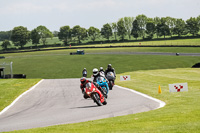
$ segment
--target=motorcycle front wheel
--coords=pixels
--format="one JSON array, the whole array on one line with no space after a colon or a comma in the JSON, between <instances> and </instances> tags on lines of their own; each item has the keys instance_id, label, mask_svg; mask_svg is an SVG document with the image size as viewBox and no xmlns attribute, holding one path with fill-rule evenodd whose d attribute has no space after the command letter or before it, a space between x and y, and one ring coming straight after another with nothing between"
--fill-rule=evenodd
<instances>
[{"instance_id":1,"label":"motorcycle front wheel","mask_svg":"<svg viewBox=\"0 0 200 133\"><path fill-rule=\"evenodd\" d=\"M105 98L107 98L107 92L105 87L103 87L102 86L101 91Z\"/></svg>"},{"instance_id":2,"label":"motorcycle front wheel","mask_svg":"<svg viewBox=\"0 0 200 133\"><path fill-rule=\"evenodd\" d=\"M102 106L102 104L100 100L99 94L98 93L94 93L92 96L92 97L94 101L98 106Z\"/></svg>"},{"instance_id":3,"label":"motorcycle front wheel","mask_svg":"<svg viewBox=\"0 0 200 133\"><path fill-rule=\"evenodd\" d=\"M112 90L113 86L113 81L110 81L109 86L109 90Z\"/></svg>"}]
</instances>

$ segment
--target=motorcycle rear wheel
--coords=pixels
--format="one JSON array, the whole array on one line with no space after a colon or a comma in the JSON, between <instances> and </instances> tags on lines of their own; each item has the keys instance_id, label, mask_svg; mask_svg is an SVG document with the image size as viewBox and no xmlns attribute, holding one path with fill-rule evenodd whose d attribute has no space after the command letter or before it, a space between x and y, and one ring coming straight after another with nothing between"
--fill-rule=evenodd
<instances>
[{"instance_id":1,"label":"motorcycle rear wheel","mask_svg":"<svg viewBox=\"0 0 200 133\"><path fill-rule=\"evenodd\" d=\"M107 102L105 98L104 101L102 104L105 105L107 104Z\"/></svg>"}]
</instances>

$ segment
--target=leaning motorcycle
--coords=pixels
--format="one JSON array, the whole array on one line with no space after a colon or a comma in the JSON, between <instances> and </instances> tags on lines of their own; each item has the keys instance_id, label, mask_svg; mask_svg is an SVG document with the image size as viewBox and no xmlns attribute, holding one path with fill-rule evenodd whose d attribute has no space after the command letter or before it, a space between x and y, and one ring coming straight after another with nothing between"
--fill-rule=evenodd
<instances>
[{"instance_id":1,"label":"leaning motorcycle","mask_svg":"<svg viewBox=\"0 0 200 133\"><path fill-rule=\"evenodd\" d=\"M108 72L106 76L106 77L108 80L109 81L108 85L110 90L112 90L112 89L114 85L115 76L113 72Z\"/></svg>"},{"instance_id":2,"label":"leaning motorcycle","mask_svg":"<svg viewBox=\"0 0 200 133\"><path fill-rule=\"evenodd\" d=\"M108 90L109 92L109 87L107 82L105 78L99 76L98 78L97 76L97 80L96 80L98 85L101 87L101 90L100 90L104 96L105 97L107 98Z\"/></svg>"},{"instance_id":3,"label":"leaning motorcycle","mask_svg":"<svg viewBox=\"0 0 200 133\"><path fill-rule=\"evenodd\" d=\"M99 89L98 91L98 89L92 82L90 83L91 82L87 83L85 89L85 93L92 99L93 99L94 102L99 106L106 105L107 104L106 99L103 95Z\"/></svg>"}]
</instances>

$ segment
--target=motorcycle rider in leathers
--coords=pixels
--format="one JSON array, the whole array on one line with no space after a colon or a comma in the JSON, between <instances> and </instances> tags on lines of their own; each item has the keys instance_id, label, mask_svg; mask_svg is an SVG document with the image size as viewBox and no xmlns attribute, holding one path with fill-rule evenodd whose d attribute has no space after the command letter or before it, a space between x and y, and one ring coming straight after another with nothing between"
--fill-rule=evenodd
<instances>
[{"instance_id":1,"label":"motorcycle rider in leathers","mask_svg":"<svg viewBox=\"0 0 200 133\"><path fill-rule=\"evenodd\" d=\"M91 81L86 79L85 77L82 77L80 80L81 83L80 88L83 94L84 94L83 97L85 98L89 98L89 96L85 93L84 89L86 86L86 84L90 82L91 84Z\"/></svg>"},{"instance_id":2,"label":"motorcycle rider in leathers","mask_svg":"<svg viewBox=\"0 0 200 133\"><path fill-rule=\"evenodd\" d=\"M108 83L107 77L106 79L105 75L101 74L96 67L95 69L94 67L93 72L93 79L94 77L93 82L97 82L97 78L100 77L101 77L105 78Z\"/></svg>"},{"instance_id":3,"label":"motorcycle rider in leathers","mask_svg":"<svg viewBox=\"0 0 200 133\"><path fill-rule=\"evenodd\" d=\"M113 66L110 64L108 64L108 66L106 70L105 71L105 76L106 76L108 72L113 72L116 79L116 76L115 69L111 67Z\"/></svg>"},{"instance_id":4,"label":"motorcycle rider in leathers","mask_svg":"<svg viewBox=\"0 0 200 133\"><path fill-rule=\"evenodd\" d=\"M103 67L100 67L99 73L100 73L105 76L105 71L104 73Z\"/></svg>"},{"instance_id":5,"label":"motorcycle rider in leathers","mask_svg":"<svg viewBox=\"0 0 200 133\"><path fill-rule=\"evenodd\" d=\"M84 99L85 97L89 98L87 94L85 93L84 89L86 86L86 84L90 82L90 83L93 81L88 80L84 77L83 76L80 80L81 83L80 88L81 88L83 95L84 93ZM95 82L92 83L100 90L102 88Z\"/></svg>"},{"instance_id":6,"label":"motorcycle rider in leathers","mask_svg":"<svg viewBox=\"0 0 200 133\"><path fill-rule=\"evenodd\" d=\"M85 77L87 77L87 71L85 67L82 72L82 76Z\"/></svg>"}]
</instances>

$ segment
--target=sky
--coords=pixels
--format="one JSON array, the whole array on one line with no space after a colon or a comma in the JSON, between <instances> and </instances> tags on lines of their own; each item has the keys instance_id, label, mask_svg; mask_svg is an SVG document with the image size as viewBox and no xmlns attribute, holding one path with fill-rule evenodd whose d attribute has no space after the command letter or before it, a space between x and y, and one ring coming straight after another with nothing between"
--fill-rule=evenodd
<instances>
[{"instance_id":1,"label":"sky","mask_svg":"<svg viewBox=\"0 0 200 133\"><path fill-rule=\"evenodd\" d=\"M200 0L0 0L0 31L6 31L11 30L15 27L19 26L23 26L28 28L29 31L35 28L40 25L45 26L52 31L59 31L60 27L67 25L69 25L72 29L75 25L79 25L87 29L91 26L101 29L104 24L108 23L117 22L120 18L125 17L135 17L138 15L143 14L149 17L164 17L168 16L176 18L181 18L185 20L189 19L191 17L196 17L200 15Z\"/></svg>"}]
</instances>

